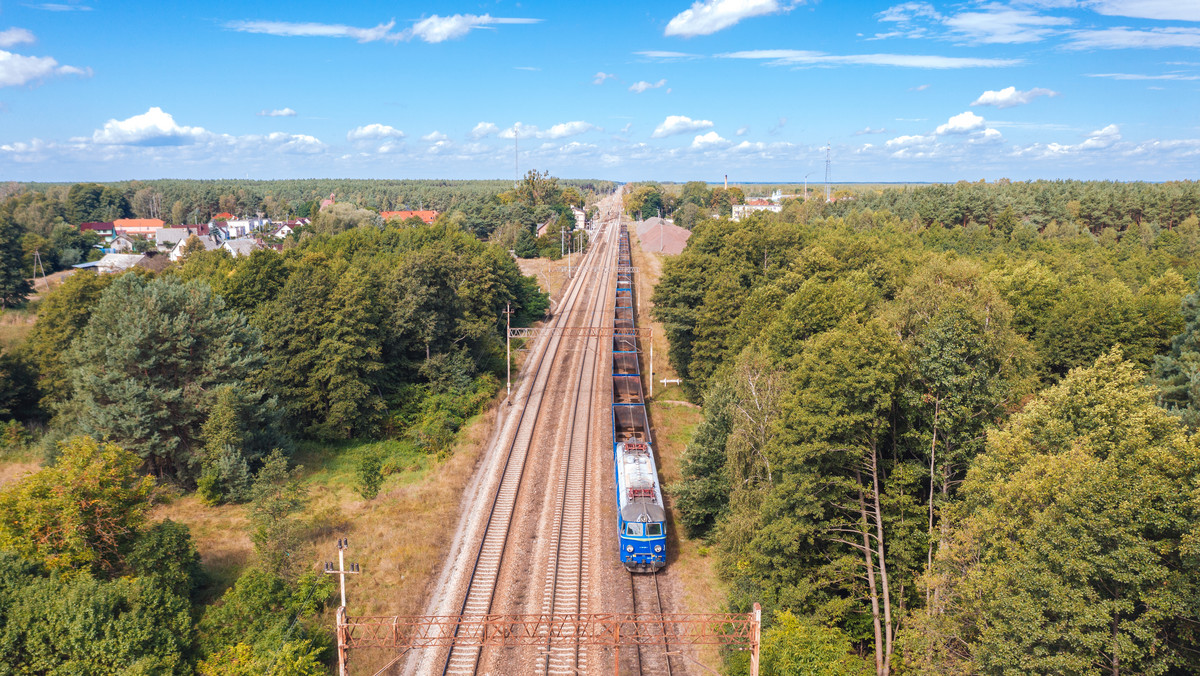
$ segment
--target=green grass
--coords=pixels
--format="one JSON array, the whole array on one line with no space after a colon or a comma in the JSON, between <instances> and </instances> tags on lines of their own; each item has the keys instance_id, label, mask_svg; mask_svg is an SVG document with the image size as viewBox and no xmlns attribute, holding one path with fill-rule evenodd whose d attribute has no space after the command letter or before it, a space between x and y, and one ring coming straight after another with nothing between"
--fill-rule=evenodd
<instances>
[{"instance_id":1,"label":"green grass","mask_svg":"<svg viewBox=\"0 0 1200 676\"><path fill-rule=\"evenodd\" d=\"M379 452L383 460L385 477L384 490L423 481L436 463L436 457L419 450L408 440L393 440L375 441L350 440L341 442L300 442L293 458L294 464L304 465L303 476L308 484L322 486L336 493L356 493L358 460L364 453Z\"/></svg>"}]
</instances>

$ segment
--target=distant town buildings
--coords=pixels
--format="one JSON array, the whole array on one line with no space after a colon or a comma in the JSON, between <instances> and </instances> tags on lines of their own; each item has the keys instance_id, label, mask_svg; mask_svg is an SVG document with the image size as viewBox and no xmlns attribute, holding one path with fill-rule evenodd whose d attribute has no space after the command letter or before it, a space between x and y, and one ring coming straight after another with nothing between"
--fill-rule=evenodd
<instances>
[{"instance_id":1,"label":"distant town buildings","mask_svg":"<svg viewBox=\"0 0 1200 676\"><path fill-rule=\"evenodd\" d=\"M739 221L744 218L757 211L767 211L775 213L779 213L782 209L782 205L771 203L770 201L762 199L749 200L746 204L736 204L732 206L732 221Z\"/></svg>"}]
</instances>

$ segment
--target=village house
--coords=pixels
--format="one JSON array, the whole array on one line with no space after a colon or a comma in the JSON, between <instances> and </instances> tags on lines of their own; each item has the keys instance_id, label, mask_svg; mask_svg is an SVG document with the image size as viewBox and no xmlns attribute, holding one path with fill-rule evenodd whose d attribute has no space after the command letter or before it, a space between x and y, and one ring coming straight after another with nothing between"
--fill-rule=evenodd
<instances>
[{"instance_id":1,"label":"village house","mask_svg":"<svg viewBox=\"0 0 1200 676\"><path fill-rule=\"evenodd\" d=\"M197 234L197 237L203 246L205 251L211 251L222 247L222 241L215 233L209 232L203 235ZM179 261L183 256L183 252L190 238L190 237L181 240L169 251L168 258L172 261Z\"/></svg>"},{"instance_id":2,"label":"village house","mask_svg":"<svg viewBox=\"0 0 1200 676\"><path fill-rule=\"evenodd\" d=\"M111 222L86 222L79 225L79 231L84 232L90 231L94 232L98 235L106 242L114 236L114 224Z\"/></svg>"},{"instance_id":3,"label":"village house","mask_svg":"<svg viewBox=\"0 0 1200 676\"><path fill-rule=\"evenodd\" d=\"M242 238L244 239L235 239L227 240L220 246L230 253L233 257L248 256L255 251L263 248L262 244L258 241L254 239Z\"/></svg>"},{"instance_id":4,"label":"village house","mask_svg":"<svg viewBox=\"0 0 1200 676\"><path fill-rule=\"evenodd\" d=\"M215 219L209 223L210 227L220 229L224 238L229 239L236 239L246 237L253 233L271 226L271 220L268 218L254 218L252 219L237 219L221 221Z\"/></svg>"},{"instance_id":5,"label":"village house","mask_svg":"<svg viewBox=\"0 0 1200 676\"><path fill-rule=\"evenodd\" d=\"M130 237L139 236L153 241L158 229L164 227L165 223L160 219L153 218L151 219L117 219L113 221L114 232L123 233Z\"/></svg>"},{"instance_id":6,"label":"village house","mask_svg":"<svg viewBox=\"0 0 1200 676\"><path fill-rule=\"evenodd\" d=\"M104 254L104 256L93 264L89 263L82 264L74 267L81 268L94 268L97 273L104 274L114 274L123 272L137 265L145 256L141 254L117 253Z\"/></svg>"}]
</instances>

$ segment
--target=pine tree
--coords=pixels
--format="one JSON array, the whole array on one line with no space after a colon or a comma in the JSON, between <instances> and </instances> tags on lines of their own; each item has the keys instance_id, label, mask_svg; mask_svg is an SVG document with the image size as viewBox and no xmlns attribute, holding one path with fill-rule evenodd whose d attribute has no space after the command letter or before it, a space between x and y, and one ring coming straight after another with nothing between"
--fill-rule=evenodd
<instances>
[{"instance_id":1,"label":"pine tree","mask_svg":"<svg viewBox=\"0 0 1200 676\"><path fill-rule=\"evenodd\" d=\"M202 426L221 386L245 381L263 363L262 340L239 313L228 311L206 283L162 277L151 280L128 273L118 278L102 295L84 332L72 345L68 359L74 394L62 412L70 425L87 435L113 440L141 457L156 474L193 482L201 469L203 440ZM271 403L263 393L254 393L261 405L248 409L247 430L268 426Z\"/></svg>"},{"instance_id":2,"label":"pine tree","mask_svg":"<svg viewBox=\"0 0 1200 676\"><path fill-rule=\"evenodd\" d=\"M220 386L211 410L202 430L202 438L204 442L203 467L198 483L198 493L207 504L219 504L226 501L239 502L247 499L251 477L244 449L246 445L246 434L242 421L250 416L243 403L243 395L238 385Z\"/></svg>"},{"instance_id":3,"label":"pine tree","mask_svg":"<svg viewBox=\"0 0 1200 676\"><path fill-rule=\"evenodd\" d=\"M290 417L309 435L333 439L370 433L379 423L384 407L375 381L383 367L380 350L383 338L373 306L375 293L367 274L352 268L339 268L336 272L323 256L313 255L290 277L278 297L257 316L267 341L273 348L261 375L264 385L279 396Z\"/></svg>"},{"instance_id":4,"label":"pine tree","mask_svg":"<svg viewBox=\"0 0 1200 676\"><path fill-rule=\"evenodd\" d=\"M22 244L23 231L13 218L14 201L6 201L0 208L0 308L11 308L23 305L33 288L25 276L23 261L24 252Z\"/></svg>"},{"instance_id":5,"label":"pine tree","mask_svg":"<svg viewBox=\"0 0 1200 676\"><path fill-rule=\"evenodd\" d=\"M42 394L41 406L49 412L70 397L71 390L66 358L71 342L83 332L101 295L113 280L113 275L73 274L44 298L38 310L38 319L29 336L25 349L37 367L39 388Z\"/></svg>"},{"instance_id":6,"label":"pine tree","mask_svg":"<svg viewBox=\"0 0 1200 676\"><path fill-rule=\"evenodd\" d=\"M1154 380L1159 389L1158 401L1161 406L1180 416L1189 429L1195 430L1200 428L1200 289L1184 297L1181 304L1181 309L1185 323L1184 331L1172 339L1169 354L1156 356L1153 374Z\"/></svg>"}]
</instances>

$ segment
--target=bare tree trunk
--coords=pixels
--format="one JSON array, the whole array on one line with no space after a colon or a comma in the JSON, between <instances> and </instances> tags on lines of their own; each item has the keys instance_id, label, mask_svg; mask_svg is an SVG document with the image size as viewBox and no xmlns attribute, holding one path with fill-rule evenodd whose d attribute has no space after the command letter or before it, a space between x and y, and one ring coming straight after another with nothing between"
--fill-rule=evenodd
<instances>
[{"instance_id":1,"label":"bare tree trunk","mask_svg":"<svg viewBox=\"0 0 1200 676\"><path fill-rule=\"evenodd\" d=\"M872 610L874 633L874 650L877 676L887 676L883 651L883 634L881 624L879 600L875 578L875 566L873 560L869 534L867 530L868 524L868 510L861 486L861 474L856 470L856 477L859 483L859 497L863 544L862 550L864 555Z\"/></svg>"},{"instance_id":2,"label":"bare tree trunk","mask_svg":"<svg viewBox=\"0 0 1200 676\"><path fill-rule=\"evenodd\" d=\"M934 522L934 491L936 451L940 410L940 399L935 399L935 415L933 425L933 432L931 444L929 489L928 504L928 537L927 560L927 571L932 571L933 532ZM926 587L926 605L927 611L932 612L932 607L930 601L930 589Z\"/></svg>"},{"instance_id":3,"label":"bare tree trunk","mask_svg":"<svg viewBox=\"0 0 1200 676\"><path fill-rule=\"evenodd\" d=\"M1113 654L1112 661L1111 676L1119 676L1120 672L1120 662L1118 642L1118 637L1119 617L1115 614L1111 622L1112 645Z\"/></svg>"},{"instance_id":4,"label":"bare tree trunk","mask_svg":"<svg viewBox=\"0 0 1200 676\"><path fill-rule=\"evenodd\" d=\"M877 556L882 592L884 614L885 646L882 676L890 673L890 661L893 651L893 623L891 609L889 586L889 580L886 566L884 536L882 521L878 459L874 441L872 441L870 450L871 454L871 469L873 485L873 505L875 520L877 547Z\"/></svg>"}]
</instances>

